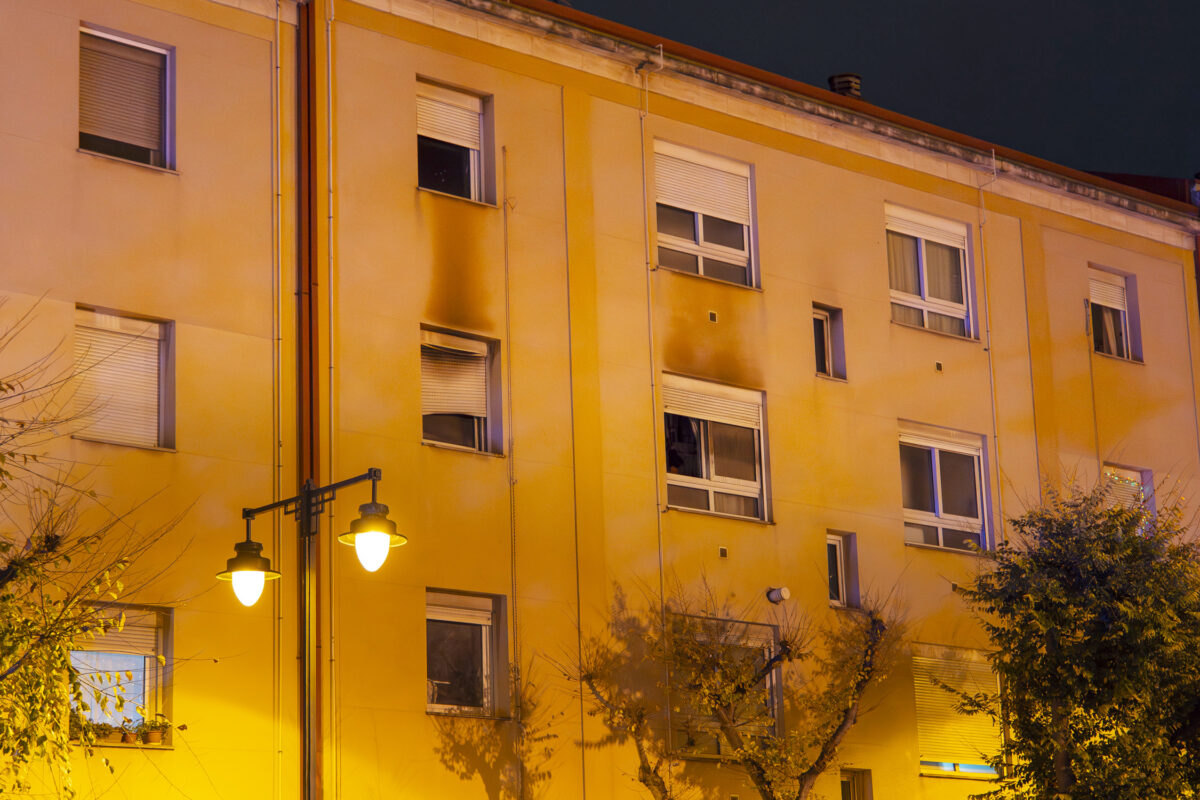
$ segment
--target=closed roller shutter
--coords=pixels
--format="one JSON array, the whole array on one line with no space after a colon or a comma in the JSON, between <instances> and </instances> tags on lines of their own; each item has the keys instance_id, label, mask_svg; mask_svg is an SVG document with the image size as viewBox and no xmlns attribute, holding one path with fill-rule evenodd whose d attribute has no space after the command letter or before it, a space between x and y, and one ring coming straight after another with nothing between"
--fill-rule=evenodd
<instances>
[{"instance_id":1,"label":"closed roller shutter","mask_svg":"<svg viewBox=\"0 0 1200 800\"><path fill-rule=\"evenodd\" d=\"M1090 269L1089 280L1089 299L1093 303L1126 312L1126 295L1125 282L1122 277Z\"/></svg>"},{"instance_id":2,"label":"closed roller shutter","mask_svg":"<svg viewBox=\"0 0 1200 800\"><path fill-rule=\"evenodd\" d=\"M487 344L482 342L423 330L421 353L422 385L422 414L459 414L483 418L487 417Z\"/></svg>"},{"instance_id":3,"label":"closed roller shutter","mask_svg":"<svg viewBox=\"0 0 1200 800\"><path fill-rule=\"evenodd\" d=\"M80 48L80 64L79 123L81 132L153 150L161 150L163 141L163 117L166 55L162 53L87 33L81 33Z\"/></svg>"},{"instance_id":4,"label":"closed roller shutter","mask_svg":"<svg viewBox=\"0 0 1200 800\"><path fill-rule=\"evenodd\" d=\"M655 178L659 203L705 214L749 226L751 216L749 167L698 153L689 158L685 149L656 142L655 165Z\"/></svg>"},{"instance_id":5,"label":"closed roller shutter","mask_svg":"<svg viewBox=\"0 0 1200 800\"><path fill-rule=\"evenodd\" d=\"M481 150L480 124L482 109L482 100L477 97L430 84L419 84L417 100L417 130L419 135L454 144L474 150Z\"/></svg>"},{"instance_id":6,"label":"closed roller shutter","mask_svg":"<svg viewBox=\"0 0 1200 800\"><path fill-rule=\"evenodd\" d=\"M74 398L84 416L87 435L116 443L153 447L160 444L160 367L163 326L158 323L118 317L79 309L75 331L75 356L78 382Z\"/></svg>"},{"instance_id":7,"label":"closed roller shutter","mask_svg":"<svg viewBox=\"0 0 1200 800\"><path fill-rule=\"evenodd\" d=\"M918 737L921 761L963 764L983 764L998 752L1001 741L1000 731L988 715L961 715L956 709L956 696L934 682L934 678L958 691L973 694L983 692L994 694L999 690L996 678L987 662L913 656L913 672L917 714Z\"/></svg>"},{"instance_id":8,"label":"closed roller shutter","mask_svg":"<svg viewBox=\"0 0 1200 800\"><path fill-rule=\"evenodd\" d=\"M1109 483L1109 497L1118 505L1127 507L1136 505L1142 501L1144 490L1143 477L1140 471L1105 465L1104 474Z\"/></svg>"}]
</instances>

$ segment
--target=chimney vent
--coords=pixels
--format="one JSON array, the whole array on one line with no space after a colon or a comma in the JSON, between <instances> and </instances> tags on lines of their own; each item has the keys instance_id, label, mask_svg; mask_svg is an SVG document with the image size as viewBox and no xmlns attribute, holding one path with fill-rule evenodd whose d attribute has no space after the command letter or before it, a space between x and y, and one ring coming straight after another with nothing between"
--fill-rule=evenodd
<instances>
[{"instance_id":1,"label":"chimney vent","mask_svg":"<svg viewBox=\"0 0 1200 800\"><path fill-rule=\"evenodd\" d=\"M856 97L862 97L861 87L862 85L862 79L860 75L855 73L840 73L828 77L829 88L834 92L845 96Z\"/></svg>"}]
</instances>

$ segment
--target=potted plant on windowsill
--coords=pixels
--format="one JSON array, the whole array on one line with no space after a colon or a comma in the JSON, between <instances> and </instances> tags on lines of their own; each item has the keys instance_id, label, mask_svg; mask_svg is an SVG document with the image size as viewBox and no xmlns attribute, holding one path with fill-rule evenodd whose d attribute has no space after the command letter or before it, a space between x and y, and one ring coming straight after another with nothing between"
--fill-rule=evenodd
<instances>
[{"instance_id":1,"label":"potted plant on windowsill","mask_svg":"<svg viewBox=\"0 0 1200 800\"><path fill-rule=\"evenodd\" d=\"M160 715L156 715L156 717L143 719L138 726L138 731L142 738L142 741L146 744L162 744L165 733L171 728L171 723Z\"/></svg>"},{"instance_id":2,"label":"potted plant on windowsill","mask_svg":"<svg viewBox=\"0 0 1200 800\"><path fill-rule=\"evenodd\" d=\"M120 733L120 742L127 744L136 744L138 741L138 736L137 727L129 718L125 718L119 729Z\"/></svg>"},{"instance_id":3,"label":"potted plant on windowsill","mask_svg":"<svg viewBox=\"0 0 1200 800\"><path fill-rule=\"evenodd\" d=\"M91 725L92 732L97 743L116 743L121 741L121 728L107 723L96 722Z\"/></svg>"}]
</instances>

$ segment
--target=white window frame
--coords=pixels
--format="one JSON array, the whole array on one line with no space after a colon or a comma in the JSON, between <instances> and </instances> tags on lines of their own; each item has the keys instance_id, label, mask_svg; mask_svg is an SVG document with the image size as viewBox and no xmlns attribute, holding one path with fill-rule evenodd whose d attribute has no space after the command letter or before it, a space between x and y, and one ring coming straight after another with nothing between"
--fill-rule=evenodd
<instances>
[{"instance_id":1,"label":"white window frame","mask_svg":"<svg viewBox=\"0 0 1200 800\"><path fill-rule=\"evenodd\" d=\"M422 328L421 333L422 403L422 419L428 413L462 413L458 412L427 412L431 405L431 391L427 391L429 376L426 372L426 349L458 352L465 357L476 357L481 359L484 378L482 414L462 414L475 417L474 446L467 446L425 437L422 426L422 442L432 445L471 452L488 453L501 453L501 435L497 409L500 403L496 395L495 357L496 347L494 342L458 334Z\"/></svg>"},{"instance_id":2,"label":"white window frame","mask_svg":"<svg viewBox=\"0 0 1200 800\"><path fill-rule=\"evenodd\" d=\"M426 673L427 700L426 707L428 713L488 716L494 714L496 697L496 627L497 623L495 599L491 597L430 591L426 594L426 620L463 623L481 626L482 663L480 669L483 692L483 706L462 706L435 702L435 683Z\"/></svg>"},{"instance_id":3,"label":"white window frame","mask_svg":"<svg viewBox=\"0 0 1200 800\"><path fill-rule=\"evenodd\" d=\"M1131 318L1129 280L1127 276L1089 266L1088 271L1088 293L1089 311L1087 320L1093 352L1115 358L1126 360L1136 360ZM1098 306L1118 312L1121 329L1121 342L1124 351L1120 353L1109 353L1096 349L1093 328L1095 324L1091 306Z\"/></svg>"},{"instance_id":4,"label":"white window frame","mask_svg":"<svg viewBox=\"0 0 1200 800\"><path fill-rule=\"evenodd\" d=\"M469 151L469 199L478 202L490 202L490 182L486 179L488 131L488 104L483 96L445 86L419 77L417 83L417 135L463 147ZM475 117L474 131L468 121L472 113ZM439 190L422 187L430 191Z\"/></svg>"},{"instance_id":5,"label":"white window frame","mask_svg":"<svg viewBox=\"0 0 1200 800\"><path fill-rule=\"evenodd\" d=\"M936 434L914 428L909 428L900 432L899 444L923 448L932 451L931 463L934 492L935 511L931 513L902 506L906 530L906 543L911 545L940 548L962 552L968 552L963 548L956 548L945 544L943 527L968 531L979 535L981 549L989 549L983 451L981 438L966 434L958 434L947 431L940 431ZM976 503L980 515L978 519L943 513L940 459L938 455L942 450L970 456L974 459ZM934 545L909 538L907 523L936 527L938 535L938 544Z\"/></svg>"},{"instance_id":6,"label":"white window frame","mask_svg":"<svg viewBox=\"0 0 1200 800\"><path fill-rule=\"evenodd\" d=\"M918 264L921 292L919 296L892 289L889 282L889 295L892 303L921 311L923 329L938 331L928 325L928 312L964 320L964 338L972 338L975 334L975 321L971 312L972 276L969 242L969 230L968 225L890 204L885 204L885 230L916 238L918 243ZM927 240L960 250L963 303L959 304L928 296L925 247Z\"/></svg>"},{"instance_id":7,"label":"white window frame","mask_svg":"<svg viewBox=\"0 0 1200 800\"><path fill-rule=\"evenodd\" d=\"M120 631L114 628L103 634L87 636L72 643L72 664L76 665L75 654L98 653L142 656L145 660L146 684L144 688L145 700L142 713L143 718L168 717L170 686L167 671L170 655L172 614L169 609L114 604L102 606L101 616L115 618L124 613L126 620ZM127 699L126 708L122 713L111 710L105 723L119 726L125 717L134 717L136 702L131 706ZM84 702L93 707L93 715L97 710L85 677L81 676L84 686ZM118 682L101 682L108 686L117 686Z\"/></svg>"},{"instance_id":8,"label":"white window frame","mask_svg":"<svg viewBox=\"0 0 1200 800\"><path fill-rule=\"evenodd\" d=\"M656 261L658 247L686 253L697 257L697 272L693 273L659 264L662 268L686 274L695 274L734 285L758 287L758 278L754 254L754 211L752 165L660 140L654 140L656 191L655 217L657 221L657 205L664 205L693 214L695 238L691 240L665 233L656 229ZM705 241L704 220L705 215L742 226L744 247L739 249ZM747 281L743 284L706 274L705 258L745 267ZM707 202L700 196L706 193L697 186L705 184L729 184L725 193L738 196L723 202ZM667 181L664 164L669 162L689 168L693 174L681 180ZM734 188L740 182L744 182L744 197L742 187Z\"/></svg>"},{"instance_id":9,"label":"white window frame","mask_svg":"<svg viewBox=\"0 0 1200 800\"><path fill-rule=\"evenodd\" d=\"M994 778L995 774L984 761L985 757L1000 750L1002 734L988 715L964 715L957 712L956 697L942 687L937 681L972 694L981 692L998 693L998 680L983 651L919 644L913 646L912 669L917 725L918 759L921 774L978 779Z\"/></svg>"},{"instance_id":10,"label":"white window frame","mask_svg":"<svg viewBox=\"0 0 1200 800\"><path fill-rule=\"evenodd\" d=\"M823 329L824 363L816 363L816 374L828 377L833 377L833 339L831 331L832 323L832 318L829 310L814 305L813 310L814 320L821 320ZM817 354L814 348L814 360L816 361Z\"/></svg>"},{"instance_id":11,"label":"white window frame","mask_svg":"<svg viewBox=\"0 0 1200 800\"><path fill-rule=\"evenodd\" d=\"M168 321L130 315L89 306L78 305L75 310L74 329L74 350L77 387L73 400L84 425L73 437L105 443L153 449L174 448L174 403L173 368L174 326ZM154 361L155 429L153 436L126 430L128 420L137 420L136 400L132 411L121 395L112 389L131 377L144 381L151 369L141 361L152 357ZM156 341L156 353L152 356L138 352L147 349L148 341ZM130 376L129 368L134 360L145 376ZM97 347L112 348L109 354L98 354L93 350Z\"/></svg>"},{"instance_id":12,"label":"white window frame","mask_svg":"<svg viewBox=\"0 0 1200 800\"><path fill-rule=\"evenodd\" d=\"M701 509L667 503L670 508L701 513L707 513L738 519L767 519L765 442L762 393L671 374L664 374L662 384L664 419L664 434L663 445L665 449L665 415L670 414L700 421L700 444L704 477L666 473L667 484L706 491L708 495L708 509ZM712 421L752 429L755 433L755 457L757 480L751 481L717 475L714 470L715 458L709 426ZM756 498L759 514L751 517L716 511L716 493Z\"/></svg>"},{"instance_id":13,"label":"white window frame","mask_svg":"<svg viewBox=\"0 0 1200 800\"><path fill-rule=\"evenodd\" d=\"M162 165L156 165L145 161L128 159L83 147L81 149L101 155L148 166L171 170L175 169L175 124L174 120L175 102L175 55L174 48L134 38L85 24L79 27L80 34L109 40L122 45L158 54L163 56L163 81L160 113ZM79 47L82 51L82 40Z\"/></svg>"},{"instance_id":14,"label":"white window frame","mask_svg":"<svg viewBox=\"0 0 1200 800\"><path fill-rule=\"evenodd\" d=\"M829 602L831 606L842 607L849 605L849 593L847 585L846 545L845 536L829 533L826 538L827 556L829 547L835 548L836 554L836 566L839 592L837 598L830 597Z\"/></svg>"}]
</instances>

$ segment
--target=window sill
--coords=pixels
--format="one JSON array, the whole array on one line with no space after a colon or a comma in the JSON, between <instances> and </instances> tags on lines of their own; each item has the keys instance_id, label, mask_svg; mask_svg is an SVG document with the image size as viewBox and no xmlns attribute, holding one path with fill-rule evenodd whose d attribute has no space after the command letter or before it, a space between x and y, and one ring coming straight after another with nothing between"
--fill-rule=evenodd
<instances>
[{"instance_id":1,"label":"window sill","mask_svg":"<svg viewBox=\"0 0 1200 800\"><path fill-rule=\"evenodd\" d=\"M985 548L977 552L959 548L953 548L935 545L922 544L906 541L904 546L918 549L935 551L966 556L974 558L979 558L981 553L985 551Z\"/></svg>"},{"instance_id":2,"label":"window sill","mask_svg":"<svg viewBox=\"0 0 1200 800\"><path fill-rule=\"evenodd\" d=\"M889 320L892 325L905 329L925 332L951 340L979 344L981 339L973 336L962 336L937 330L923 326L917 326L893 320Z\"/></svg>"},{"instance_id":3,"label":"window sill","mask_svg":"<svg viewBox=\"0 0 1200 800\"><path fill-rule=\"evenodd\" d=\"M1144 360L1133 358L1127 358L1104 353L1093 350L1092 351L1093 355L1109 360L1115 361L1121 363L1131 364L1141 366L1145 366Z\"/></svg>"},{"instance_id":4,"label":"window sill","mask_svg":"<svg viewBox=\"0 0 1200 800\"><path fill-rule=\"evenodd\" d=\"M684 271L660 265L655 265L651 271L662 271L687 278L696 279L723 286L733 287L739 289L762 293L763 289L759 286L741 284L716 278L706 275Z\"/></svg>"},{"instance_id":5,"label":"window sill","mask_svg":"<svg viewBox=\"0 0 1200 800\"><path fill-rule=\"evenodd\" d=\"M486 208L495 209L499 209L499 204L492 202L477 200L459 195L423 187L417 186L417 192L450 199Z\"/></svg>"},{"instance_id":6,"label":"window sill","mask_svg":"<svg viewBox=\"0 0 1200 800\"><path fill-rule=\"evenodd\" d=\"M724 514L717 512L685 507L671 506L667 506L663 509L663 513L674 511L705 516L766 526L772 526L776 523L770 520L766 520L759 518L752 518L734 515Z\"/></svg>"},{"instance_id":7,"label":"window sill","mask_svg":"<svg viewBox=\"0 0 1200 800\"><path fill-rule=\"evenodd\" d=\"M486 713L480 710L467 709L457 710L453 708L439 707L427 707L425 715L435 717L446 717L460 719L471 719L485 721L502 722L511 721L512 717L493 713Z\"/></svg>"},{"instance_id":8,"label":"window sill","mask_svg":"<svg viewBox=\"0 0 1200 800\"><path fill-rule=\"evenodd\" d=\"M849 380L845 377L818 372L814 374L818 379L840 384L847 384Z\"/></svg>"},{"instance_id":9,"label":"window sill","mask_svg":"<svg viewBox=\"0 0 1200 800\"><path fill-rule=\"evenodd\" d=\"M504 458L506 454L487 451L482 451L472 448L460 446L452 444L422 439L420 444L433 448L494 458Z\"/></svg>"},{"instance_id":10,"label":"window sill","mask_svg":"<svg viewBox=\"0 0 1200 800\"><path fill-rule=\"evenodd\" d=\"M101 444L155 452L172 453L178 453L177 449L173 447L168 447L141 445L113 441L76 434L72 434L70 438L76 440L97 444Z\"/></svg>"},{"instance_id":11,"label":"window sill","mask_svg":"<svg viewBox=\"0 0 1200 800\"><path fill-rule=\"evenodd\" d=\"M160 167L142 162L122 158L81 148L77 148L78 153L99 159L119 163L126 164L148 170L154 172L178 176L180 173L177 169L173 168Z\"/></svg>"},{"instance_id":12,"label":"window sill","mask_svg":"<svg viewBox=\"0 0 1200 800\"><path fill-rule=\"evenodd\" d=\"M990 782L995 780L997 776L993 773L974 773L934 771L921 769L919 775L923 778L930 778L971 781L985 781Z\"/></svg>"},{"instance_id":13,"label":"window sill","mask_svg":"<svg viewBox=\"0 0 1200 800\"><path fill-rule=\"evenodd\" d=\"M128 743L124 742L96 741L91 746L97 748L109 748L139 750L164 751L170 751L175 749L172 744L164 743L150 743L136 742ZM73 739L69 742L74 746L82 746L82 743L77 739Z\"/></svg>"}]
</instances>

